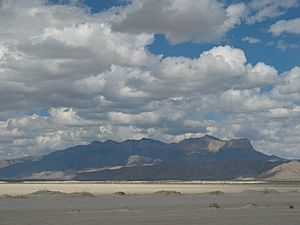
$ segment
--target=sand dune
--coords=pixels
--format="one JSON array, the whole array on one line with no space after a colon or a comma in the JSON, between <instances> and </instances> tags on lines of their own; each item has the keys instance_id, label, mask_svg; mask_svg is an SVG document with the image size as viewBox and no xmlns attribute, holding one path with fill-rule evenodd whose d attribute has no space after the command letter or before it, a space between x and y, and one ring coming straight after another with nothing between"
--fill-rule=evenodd
<instances>
[{"instance_id":1,"label":"sand dune","mask_svg":"<svg viewBox=\"0 0 300 225\"><path fill-rule=\"evenodd\" d=\"M300 162L296 161L290 161L292 162L282 164L273 168L260 176L261 179L273 181L300 181Z\"/></svg>"}]
</instances>

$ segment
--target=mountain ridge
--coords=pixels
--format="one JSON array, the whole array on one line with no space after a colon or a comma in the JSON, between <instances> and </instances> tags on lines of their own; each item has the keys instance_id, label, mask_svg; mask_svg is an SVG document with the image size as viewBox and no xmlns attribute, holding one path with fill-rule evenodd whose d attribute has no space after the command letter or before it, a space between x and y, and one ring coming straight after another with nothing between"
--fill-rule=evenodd
<instances>
[{"instance_id":1,"label":"mountain ridge","mask_svg":"<svg viewBox=\"0 0 300 225\"><path fill-rule=\"evenodd\" d=\"M39 180L44 175L56 177L60 174L67 174L67 179L71 179L86 171L92 170L96 173L101 170L100 174L112 172L104 168L118 168L118 177L122 177L121 173L126 171L126 175L123 179L130 179L130 173L134 174L136 169L144 170L144 174L148 174L147 169L154 171L158 169L164 170L159 178L164 179L174 177L171 173L170 168L174 169L174 175L181 173L175 168L180 166L183 171L190 171L190 175L187 173L182 173L182 179L197 178L195 173L199 173L199 178L207 177L213 180L213 174L210 176L205 176L205 170L210 171L215 171L215 177L219 179L221 173L225 177L227 169L229 173L233 173L232 163L236 165L236 170L240 170L239 174L234 173L240 176L259 175L260 170L253 170L255 162L258 166L263 162L268 165L277 166L279 162L285 160L275 156L270 156L257 151L253 147L249 139L245 138L226 140L219 139L213 136L205 135L204 137L185 139L177 143L167 143L147 138L143 138L139 140L127 140L120 142L109 140L103 142L99 141L94 141L87 145L80 145L68 148L64 150L56 151L50 153L37 160L30 160L13 164L0 169L0 179L25 179L29 178L34 179L34 174L39 175ZM144 179L143 174L140 174L140 179ZM272 169L266 165L265 170ZM155 176L149 175L150 177L155 178ZM225 170L224 174L221 170ZM226 168L225 164L228 164Z\"/></svg>"}]
</instances>

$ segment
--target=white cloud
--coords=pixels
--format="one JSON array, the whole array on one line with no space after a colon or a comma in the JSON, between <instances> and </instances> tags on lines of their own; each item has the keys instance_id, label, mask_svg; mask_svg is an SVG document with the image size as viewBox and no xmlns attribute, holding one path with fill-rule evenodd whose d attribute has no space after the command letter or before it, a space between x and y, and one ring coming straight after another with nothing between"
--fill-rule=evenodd
<instances>
[{"instance_id":1,"label":"white cloud","mask_svg":"<svg viewBox=\"0 0 300 225\"><path fill-rule=\"evenodd\" d=\"M245 68L246 58L244 52L239 49L232 48L228 46L218 46L220 47L215 47L208 51L202 53L199 58L193 60L182 57L175 57L165 58L161 63L159 72L161 80L158 83L164 91L166 93L181 93L189 93L196 92L205 94L206 93L215 93L227 89L236 82L236 78L245 73ZM176 89L173 89L174 85L176 85Z\"/></svg>"},{"instance_id":2,"label":"white cloud","mask_svg":"<svg viewBox=\"0 0 300 225\"><path fill-rule=\"evenodd\" d=\"M243 42L247 42L251 44L255 44L263 42L261 40L253 37L245 37L243 38L242 39Z\"/></svg>"},{"instance_id":3,"label":"white cloud","mask_svg":"<svg viewBox=\"0 0 300 225\"><path fill-rule=\"evenodd\" d=\"M258 62L254 67L250 66L247 68L247 72L246 75L241 78L241 87L244 88L253 88L260 87L269 86L277 84L281 82L281 78L278 75L278 73L276 69L262 62Z\"/></svg>"},{"instance_id":4,"label":"white cloud","mask_svg":"<svg viewBox=\"0 0 300 225\"><path fill-rule=\"evenodd\" d=\"M45 5L41 2L22 1L22 7L17 6L12 2L4 1L0 10L5 11L5 15L10 18L10 27L6 24L5 19L1 20L0 53L1 60L0 79L1 92L5 93L5 98L0 98L1 105L5 105L5 111L9 108L21 109L26 105L41 107L46 107L50 105L62 107L67 106L81 105L87 95L82 95L85 88L89 92L93 89L97 89L101 83L93 84L93 88L87 88L87 84L96 81L92 77L111 68L113 64L124 66L143 66L147 67L160 60L145 51L145 46L152 42L153 36L144 34L134 35L112 32L109 25L102 22L97 15L91 15L82 9L65 5ZM43 21L39 16L39 11L47 13L47 17ZM16 29L20 33L16 35L12 28ZM23 27L18 27L21 20ZM10 98L9 104L6 99Z\"/></svg>"},{"instance_id":5,"label":"white cloud","mask_svg":"<svg viewBox=\"0 0 300 225\"><path fill-rule=\"evenodd\" d=\"M139 33L143 32L152 34L157 33L161 33L165 34L168 40L173 44L181 42L192 41L197 43L214 41L219 39L228 31L240 23L240 18L242 16L245 9L244 4L231 5L225 8L224 4L216 0L189 0L185 1L177 0L132 0L131 5L123 11L122 18L112 27L115 29L121 31L133 33Z\"/></svg>"},{"instance_id":6,"label":"white cloud","mask_svg":"<svg viewBox=\"0 0 300 225\"><path fill-rule=\"evenodd\" d=\"M295 8L299 7L300 3L299 0L283 0L285 1L277 0L251 0L247 5L248 14L247 17L246 22L252 24L266 20L266 19L275 18L282 15L286 13L288 9Z\"/></svg>"},{"instance_id":7,"label":"white cloud","mask_svg":"<svg viewBox=\"0 0 300 225\"><path fill-rule=\"evenodd\" d=\"M240 4L235 4L229 5L226 9L226 20L224 21L223 28L223 32L225 33L241 23L245 18L246 6L244 3L238 3Z\"/></svg>"},{"instance_id":8,"label":"white cloud","mask_svg":"<svg viewBox=\"0 0 300 225\"><path fill-rule=\"evenodd\" d=\"M299 101L300 97L300 68L298 67L294 67L289 71L285 73L284 74L283 79L283 83L279 85L275 86L271 93L272 98L282 100L295 101Z\"/></svg>"},{"instance_id":9,"label":"white cloud","mask_svg":"<svg viewBox=\"0 0 300 225\"><path fill-rule=\"evenodd\" d=\"M115 123L123 125L138 125L136 124L144 125L148 125L156 126L159 120L160 116L156 114L153 112L145 112L137 114L130 114L119 112L109 112L108 115L109 118L112 123Z\"/></svg>"},{"instance_id":10,"label":"white cloud","mask_svg":"<svg viewBox=\"0 0 300 225\"><path fill-rule=\"evenodd\" d=\"M294 18L296 19L286 20L282 20L278 21L269 28L269 32L276 36L278 36L285 33L298 34L300 34L300 18Z\"/></svg>"},{"instance_id":11,"label":"white cloud","mask_svg":"<svg viewBox=\"0 0 300 225\"><path fill-rule=\"evenodd\" d=\"M300 45L299 44L291 43L287 43L286 41L282 40L278 40L276 41L272 41L267 43L267 46L274 46L278 49L282 51L286 51L290 49L295 49L300 48Z\"/></svg>"},{"instance_id":12,"label":"white cloud","mask_svg":"<svg viewBox=\"0 0 300 225\"><path fill-rule=\"evenodd\" d=\"M279 103L275 101L270 99L267 95L263 95L259 94L258 90L234 90L230 89L221 94L219 101L223 111L231 113L231 112L242 113L248 113L250 114L254 112L264 112L274 108L278 107Z\"/></svg>"}]
</instances>

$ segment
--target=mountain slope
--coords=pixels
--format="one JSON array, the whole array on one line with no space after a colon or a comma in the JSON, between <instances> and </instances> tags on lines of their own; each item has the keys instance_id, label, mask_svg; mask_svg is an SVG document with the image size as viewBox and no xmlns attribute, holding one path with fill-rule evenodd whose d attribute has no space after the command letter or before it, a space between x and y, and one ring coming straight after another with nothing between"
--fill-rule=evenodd
<instances>
[{"instance_id":1,"label":"mountain slope","mask_svg":"<svg viewBox=\"0 0 300 225\"><path fill-rule=\"evenodd\" d=\"M300 181L300 162L296 161L292 161L290 162L281 164L281 165L275 167L259 176L260 180L261 179L272 181Z\"/></svg>"},{"instance_id":2,"label":"mountain slope","mask_svg":"<svg viewBox=\"0 0 300 225\"><path fill-rule=\"evenodd\" d=\"M280 162L251 161L245 160L238 160L230 161L224 160L226 161L215 161L203 163L199 165L192 165L182 164L178 165L162 164L149 166L127 167L111 170L110 169L98 171L79 173L72 179L81 181L96 180L102 181L109 180L130 180L134 181L147 180L231 180L236 179L242 176L247 177L255 177L265 171L277 166Z\"/></svg>"},{"instance_id":3,"label":"mountain slope","mask_svg":"<svg viewBox=\"0 0 300 225\"><path fill-rule=\"evenodd\" d=\"M5 167L11 165L11 164L9 160L0 160L0 169Z\"/></svg>"},{"instance_id":4,"label":"mountain slope","mask_svg":"<svg viewBox=\"0 0 300 225\"><path fill-rule=\"evenodd\" d=\"M39 157L23 157L25 158L12 159L4 160L0 160L0 169L1 169L8 166L15 164L24 162L29 161L35 161L39 159Z\"/></svg>"},{"instance_id":5,"label":"mountain slope","mask_svg":"<svg viewBox=\"0 0 300 225\"><path fill-rule=\"evenodd\" d=\"M105 168L116 167L130 167L130 170L137 166L178 165L196 168L198 166L210 162L214 162L211 166L213 167L216 162L223 161L250 161L257 162L261 161L265 162L281 160L280 158L266 155L255 150L248 139L221 140L215 137L206 135L206 136L199 138L186 139L178 143L173 143L169 144L154 140L145 138L138 140L127 140L120 143L109 140L105 142L99 142L95 141L88 145L81 145L69 148L65 150L53 152L37 160L29 160L4 167L0 171L0 178L5 179L21 179L32 178L34 174L40 175L47 174L67 174L67 178L85 171L105 171ZM244 175L241 171L240 176Z\"/></svg>"}]
</instances>

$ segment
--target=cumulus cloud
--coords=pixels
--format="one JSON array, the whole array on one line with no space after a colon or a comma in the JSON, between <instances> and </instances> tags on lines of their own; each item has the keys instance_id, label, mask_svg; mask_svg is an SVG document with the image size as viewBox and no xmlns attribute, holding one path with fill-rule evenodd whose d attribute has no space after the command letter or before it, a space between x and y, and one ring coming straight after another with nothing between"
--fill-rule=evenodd
<instances>
[{"instance_id":1,"label":"cumulus cloud","mask_svg":"<svg viewBox=\"0 0 300 225\"><path fill-rule=\"evenodd\" d=\"M257 90L234 90L230 89L221 94L220 99L220 103L223 110L228 112L245 113L258 112L262 112L278 107L278 102L271 100L267 95L263 95L259 94Z\"/></svg>"},{"instance_id":2,"label":"cumulus cloud","mask_svg":"<svg viewBox=\"0 0 300 225\"><path fill-rule=\"evenodd\" d=\"M279 83L283 81L281 79L278 75L277 71L274 67L267 65L266 64L262 62L258 62L254 67L250 65L247 69L247 71L246 75L241 78L241 87L250 89L251 88L261 87L274 85Z\"/></svg>"},{"instance_id":3,"label":"cumulus cloud","mask_svg":"<svg viewBox=\"0 0 300 225\"><path fill-rule=\"evenodd\" d=\"M54 5L41 0L22 0L17 3L13 1L1 1L0 12L0 158L10 158L41 154L79 144L85 144L95 140L138 138L145 136L165 141L175 141L190 137L198 137L207 133L224 138L229 138L246 136L254 140L258 149L283 155L297 155L295 145L300 142L297 138L291 145L288 139L283 139L283 135L292 135L288 130L300 128L295 127L295 121L299 121L299 70L298 66L280 75L274 67L262 62L252 65L248 61L244 51L227 45L214 47L202 53L194 59L183 57L162 57L151 54L146 46L153 42L153 32L165 33L172 43L191 40L197 42L215 41L241 22L244 3L226 6L217 1L184 1L156 1L154 5L146 1L134 1L126 7L118 7L92 15L87 9L76 4ZM271 87L272 91L268 94L262 90L266 87ZM287 152L282 151L282 146L287 146ZM130 24L133 19L136 24Z\"/></svg>"},{"instance_id":4,"label":"cumulus cloud","mask_svg":"<svg viewBox=\"0 0 300 225\"><path fill-rule=\"evenodd\" d=\"M173 44L181 42L192 41L197 43L214 41L219 39L228 31L239 24L245 8L244 4L229 5L226 9L224 4L216 0L189 0L185 1L177 0L172 1L170 0L132 0L130 6L126 10L121 19L112 26L115 30L138 34L139 33L143 32L151 34L156 33L160 33L165 34L168 40Z\"/></svg>"},{"instance_id":5,"label":"cumulus cloud","mask_svg":"<svg viewBox=\"0 0 300 225\"><path fill-rule=\"evenodd\" d=\"M0 157L5 158L12 158L30 155L40 155L48 152L54 149L61 149L69 145L73 142L78 143L87 143L93 139L98 139L99 129L96 122L83 119L79 117L73 109L69 108L51 108L49 116L43 116L35 114L28 116L13 117L0 122Z\"/></svg>"},{"instance_id":6,"label":"cumulus cloud","mask_svg":"<svg viewBox=\"0 0 300 225\"><path fill-rule=\"evenodd\" d=\"M282 20L278 21L269 28L269 32L276 36L278 36L285 33L298 34L300 34L300 18L294 18L296 19L286 20Z\"/></svg>"},{"instance_id":7,"label":"cumulus cloud","mask_svg":"<svg viewBox=\"0 0 300 225\"><path fill-rule=\"evenodd\" d=\"M272 90L271 94L272 98L277 99L283 100L298 101L300 98L300 67L294 67L289 71L283 74L283 82L282 84L277 86Z\"/></svg>"},{"instance_id":8,"label":"cumulus cloud","mask_svg":"<svg viewBox=\"0 0 300 225\"><path fill-rule=\"evenodd\" d=\"M84 79L91 76L95 76L99 73L109 69L114 64L122 66L149 66L159 60L152 56L145 50L145 46L152 42L152 36L143 34L139 35L131 35L112 32L110 26L97 17L87 13L83 9L66 5L62 6L46 5L39 1L22 1L22 7L11 1L3 1L1 10L5 12L6 18L11 18L9 28L4 20L1 20L1 35L0 39L1 47L1 68L0 72L1 90L5 95L0 101L2 105L6 105L4 110L24 108L24 104L40 107L48 107L48 105L65 106L75 106L68 103L71 99L77 105L81 105L84 97L80 92L84 85L78 89L71 83L78 82L92 82ZM39 12L47 12L47 17L43 21L39 16ZM20 34L16 35L11 29L16 29ZM22 27L17 28L22 17ZM8 95L11 101L7 104ZM32 27L28 31L27 26Z\"/></svg>"}]
</instances>

